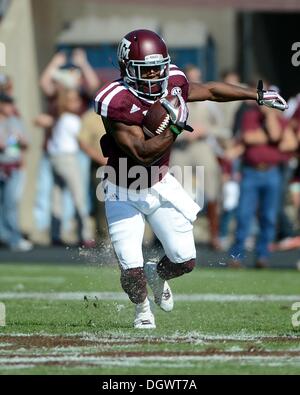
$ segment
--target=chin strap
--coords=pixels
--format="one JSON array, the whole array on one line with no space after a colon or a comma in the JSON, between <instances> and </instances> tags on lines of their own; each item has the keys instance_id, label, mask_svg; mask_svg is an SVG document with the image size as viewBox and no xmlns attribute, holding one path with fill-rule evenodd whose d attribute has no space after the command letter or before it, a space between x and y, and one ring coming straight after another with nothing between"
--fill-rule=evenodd
<instances>
[{"instance_id":1,"label":"chin strap","mask_svg":"<svg viewBox=\"0 0 300 395\"><path fill-rule=\"evenodd\" d=\"M288 104L286 102L279 94L279 93L274 90L267 90L267 91L263 89L263 81L259 79L257 87L257 101L259 105L264 105L268 107L277 109L283 111L288 108Z\"/></svg>"}]
</instances>

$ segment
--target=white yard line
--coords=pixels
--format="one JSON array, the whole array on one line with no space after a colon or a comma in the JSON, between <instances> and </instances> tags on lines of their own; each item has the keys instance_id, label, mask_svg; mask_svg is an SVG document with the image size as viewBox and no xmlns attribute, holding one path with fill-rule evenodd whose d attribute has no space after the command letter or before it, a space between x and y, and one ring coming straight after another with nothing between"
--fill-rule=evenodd
<instances>
[{"instance_id":1,"label":"white yard line","mask_svg":"<svg viewBox=\"0 0 300 395\"><path fill-rule=\"evenodd\" d=\"M54 347L47 347L42 349L49 355L39 355L37 349L26 349L20 348L15 351L8 350L0 354L0 371L11 369L12 367L19 368L33 368L48 363L59 364L63 367L67 367L71 362L81 368L87 368L91 365L97 367L126 367L159 368L163 367L167 369L178 368L202 368L198 363L209 364L230 362L245 365L277 367L290 365L294 367L300 367L300 355L288 355L288 351L295 351L299 348L268 350L270 354L274 351L280 351L287 355L238 355L243 349L241 347L233 346L229 349L224 350L224 354L212 355L186 355L183 353L179 356L166 356L160 355L158 350L157 355L121 356L116 352L116 356L86 355L84 353L93 353L96 345L88 345L84 346L73 346L60 348ZM134 337L125 334L117 333L111 333L106 336L102 333L98 335L85 333L71 334L66 334L62 337L68 337L105 342L116 340L121 341L128 339L134 340L143 339L159 339L162 343L175 340L184 339L190 342L196 342L210 340L234 340L238 341L245 340L272 340L273 337L285 339L290 338L300 339L296 336L275 336L269 333L260 332L255 334L246 333L243 331L237 333L212 335L194 331L184 334L177 332L170 336L158 337L151 335L138 335ZM37 337L60 337L63 335L56 335L43 333L34 334L11 333L2 335L11 338L18 336ZM226 355L228 351L238 354L234 355ZM20 355L12 356L16 351ZM23 352L28 354L22 357ZM34 354L28 355L32 350ZM66 354L59 355L62 351Z\"/></svg>"},{"instance_id":2,"label":"white yard line","mask_svg":"<svg viewBox=\"0 0 300 395\"><path fill-rule=\"evenodd\" d=\"M144 365L149 366L149 362L153 366L157 366L162 367L161 363L165 363L170 365L165 367L175 367L181 364L183 368L187 366L181 362L183 362L192 364L198 362L221 362L228 361L261 364L275 364L279 366L288 363L295 365L300 364L300 356L292 357L287 355L283 356L250 356L218 355L196 356L182 355L179 357L174 358L173 356L162 356L158 355L154 356L115 357L72 355L70 356L47 356L19 357L0 357L0 368L6 367L4 365L12 364L16 366L20 364L24 366L24 364L36 365L50 362L55 363L78 363L81 367L85 364L92 364L98 366L114 365L117 366L131 366Z\"/></svg>"},{"instance_id":3,"label":"white yard line","mask_svg":"<svg viewBox=\"0 0 300 395\"><path fill-rule=\"evenodd\" d=\"M129 300L125 293L117 292L0 292L0 301L9 300L31 299L40 300L83 300L85 296L90 299L122 301ZM216 294L207 293L203 294L178 294L174 296L175 301L200 302L269 302L291 302L300 301L300 295L289 295L267 294L260 295L256 294Z\"/></svg>"}]
</instances>

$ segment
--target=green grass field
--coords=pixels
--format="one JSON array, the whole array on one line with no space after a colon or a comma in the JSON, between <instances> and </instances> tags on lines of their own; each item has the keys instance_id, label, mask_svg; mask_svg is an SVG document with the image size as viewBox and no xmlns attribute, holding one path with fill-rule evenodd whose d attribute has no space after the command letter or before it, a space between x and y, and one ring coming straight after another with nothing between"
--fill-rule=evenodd
<instances>
[{"instance_id":1,"label":"green grass field","mask_svg":"<svg viewBox=\"0 0 300 395\"><path fill-rule=\"evenodd\" d=\"M149 374L300 374L300 326L292 326L292 304L300 301L300 273L292 270L263 270L196 269L193 273L171 281L172 288L175 298L175 309L170 313L165 313L156 306L155 311L157 329L148 331L134 330L132 326L134 309L119 286L119 269L115 266L50 265L0 264L0 301L6 304L6 327L0 327L0 374Z\"/></svg>"}]
</instances>

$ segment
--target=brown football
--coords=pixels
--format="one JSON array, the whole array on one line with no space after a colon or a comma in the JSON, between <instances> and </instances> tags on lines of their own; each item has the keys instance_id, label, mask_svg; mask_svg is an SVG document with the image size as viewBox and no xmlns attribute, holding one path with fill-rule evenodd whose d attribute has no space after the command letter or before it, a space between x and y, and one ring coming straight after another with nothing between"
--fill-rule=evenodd
<instances>
[{"instance_id":1,"label":"brown football","mask_svg":"<svg viewBox=\"0 0 300 395\"><path fill-rule=\"evenodd\" d=\"M146 114L143 121L143 129L145 134L150 137L153 137L162 133L169 125L169 115L165 108L162 105L159 98L149 109ZM164 97L176 107L180 106L179 105L179 101L177 96L171 95Z\"/></svg>"}]
</instances>

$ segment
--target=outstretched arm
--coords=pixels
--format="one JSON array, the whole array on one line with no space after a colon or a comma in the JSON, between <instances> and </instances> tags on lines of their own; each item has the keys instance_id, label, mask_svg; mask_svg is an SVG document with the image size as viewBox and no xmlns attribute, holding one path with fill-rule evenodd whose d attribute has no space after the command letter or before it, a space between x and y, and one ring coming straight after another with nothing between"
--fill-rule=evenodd
<instances>
[{"instance_id":1,"label":"outstretched arm","mask_svg":"<svg viewBox=\"0 0 300 395\"><path fill-rule=\"evenodd\" d=\"M190 102L207 100L221 102L240 100L256 100L259 105L264 105L271 108L275 108L283 111L288 108L286 101L280 96L278 92L270 90L270 91L263 89L263 84L262 80L259 80L257 90L247 87L242 87L220 82L211 82L203 84L197 83L190 83L188 97L187 101Z\"/></svg>"},{"instance_id":2,"label":"outstretched arm","mask_svg":"<svg viewBox=\"0 0 300 395\"><path fill-rule=\"evenodd\" d=\"M195 83L190 83L189 88L188 98L187 102L202 101L207 100L221 102L240 100L257 100L258 96L256 90L251 88L245 88L238 86L220 82L210 82L205 84Z\"/></svg>"}]
</instances>

